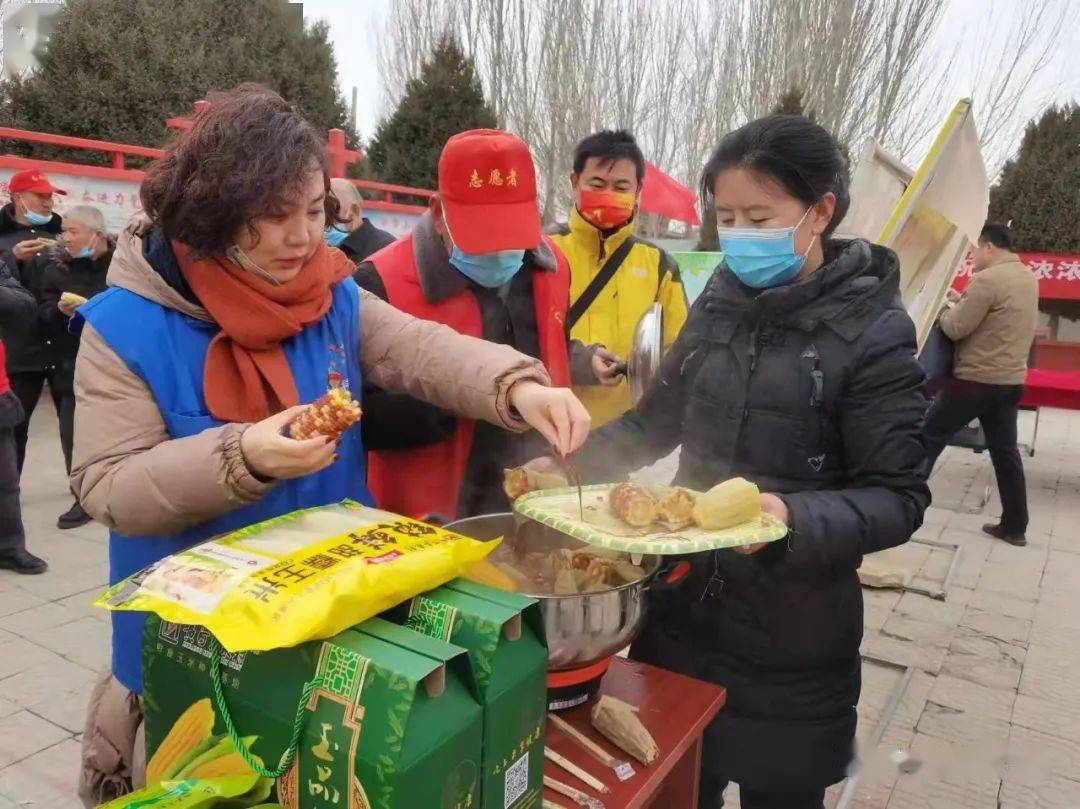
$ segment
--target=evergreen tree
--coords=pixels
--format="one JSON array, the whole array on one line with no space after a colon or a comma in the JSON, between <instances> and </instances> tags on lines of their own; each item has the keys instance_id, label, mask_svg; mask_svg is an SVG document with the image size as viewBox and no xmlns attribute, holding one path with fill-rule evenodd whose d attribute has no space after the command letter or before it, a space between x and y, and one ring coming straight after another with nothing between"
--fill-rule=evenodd
<instances>
[{"instance_id":1,"label":"evergreen tree","mask_svg":"<svg viewBox=\"0 0 1080 809\"><path fill-rule=\"evenodd\" d=\"M56 29L38 70L26 80L9 80L4 88L3 116L16 127L142 145L157 145L168 141L166 117L191 114L194 103L216 90L226 90L248 80L265 84L296 105L318 128L348 128L346 107L336 88L336 65L324 22L305 27L300 7L281 0L69 0L56 19ZM56 152L35 147L37 157Z\"/></svg>"},{"instance_id":2,"label":"evergreen tree","mask_svg":"<svg viewBox=\"0 0 1080 809\"><path fill-rule=\"evenodd\" d=\"M465 55L453 37L447 34L438 44L418 76L407 83L404 94L392 115L379 124L367 154L378 177L385 181L425 188L436 188L438 159L445 143L451 136L465 130L496 127L495 116L486 103L472 60Z\"/></svg>"},{"instance_id":3,"label":"evergreen tree","mask_svg":"<svg viewBox=\"0 0 1080 809\"><path fill-rule=\"evenodd\" d=\"M1074 103L1047 109L1038 120L1028 123L1018 155L1006 164L990 196L990 219L1010 223L1020 249L1037 252L1080 253L1080 105Z\"/></svg>"}]
</instances>

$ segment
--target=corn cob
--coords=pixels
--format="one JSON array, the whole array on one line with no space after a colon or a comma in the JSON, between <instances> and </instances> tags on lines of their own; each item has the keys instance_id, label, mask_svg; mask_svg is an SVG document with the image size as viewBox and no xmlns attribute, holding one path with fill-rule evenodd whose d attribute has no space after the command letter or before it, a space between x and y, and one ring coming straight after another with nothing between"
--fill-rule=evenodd
<instances>
[{"instance_id":1,"label":"corn cob","mask_svg":"<svg viewBox=\"0 0 1080 809\"><path fill-rule=\"evenodd\" d=\"M160 781L170 780L192 763L217 746L226 736L222 734L206 738L187 754L177 758L165 769L160 772Z\"/></svg>"},{"instance_id":2,"label":"corn cob","mask_svg":"<svg viewBox=\"0 0 1080 809\"><path fill-rule=\"evenodd\" d=\"M637 484L629 483L623 483L614 487L611 491L609 497L611 507L615 515L632 527L646 527L653 523L658 517L656 502L646 490Z\"/></svg>"},{"instance_id":3,"label":"corn cob","mask_svg":"<svg viewBox=\"0 0 1080 809\"><path fill-rule=\"evenodd\" d=\"M532 490L528 477L527 472L523 467L519 467L512 469L504 469L504 478L503 485L504 491L511 502L516 501L518 498Z\"/></svg>"},{"instance_id":4,"label":"corn cob","mask_svg":"<svg viewBox=\"0 0 1080 809\"><path fill-rule=\"evenodd\" d=\"M290 437L300 441L320 436L337 437L359 421L362 413L359 403L354 400L346 389L338 387L332 389L314 402L290 424L289 431Z\"/></svg>"},{"instance_id":5,"label":"corn cob","mask_svg":"<svg viewBox=\"0 0 1080 809\"><path fill-rule=\"evenodd\" d=\"M569 484L565 476L554 473L542 472L524 467L519 467L511 469L504 469L503 488L509 499L513 501L532 491L565 487Z\"/></svg>"},{"instance_id":6,"label":"corn cob","mask_svg":"<svg viewBox=\"0 0 1080 809\"><path fill-rule=\"evenodd\" d=\"M494 564L486 560L481 560L468 568L460 577L472 582L508 592L518 592L520 588L514 580Z\"/></svg>"},{"instance_id":7,"label":"corn cob","mask_svg":"<svg viewBox=\"0 0 1080 809\"><path fill-rule=\"evenodd\" d=\"M222 777L234 775L245 775L253 772L239 753L235 751L228 754L206 762L190 771L186 777L190 779L204 779ZM262 761L257 757L252 757L261 765Z\"/></svg>"},{"instance_id":8,"label":"corn cob","mask_svg":"<svg viewBox=\"0 0 1080 809\"><path fill-rule=\"evenodd\" d=\"M210 737L215 719L214 712L208 697L194 703L186 709L176 721L147 764L147 783L151 784L161 780L164 774L171 774L176 764L188 758L191 752Z\"/></svg>"},{"instance_id":9,"label":"corn cob","mask_svg":"<svg viewBox=\"0 0 1080 809\"><path fill-rule=\"evenodd\" d=\"M694 522L700 527L711 530L718 530L728 528L748 522L760 517L761 511L759 487L743 478L739 477L722 482L697 498L693 511Z\"/></svg>"},{"instance_id":10,"label":"corn cob","mask_svg":"<svg viewBox=\"0 0 1080 809\"><path fill-rule=\"evenodd\" d=\"M694 521L692 513L695 503L695 498L684 489L674 488L667 491L659 501L657 507L660 520L666 524L668 528L675 530L688 526Z\"/></svg>"},{"instance_id":11,"label":"corn cob","mask_svg":"<svg viewBox=\"0 0 1080 809\"><path fill-rule=\"evenodd\" d=\"M199 755L190 757L184 765L176 771L174 778L179 780L193 777L192 773L203 768L208 764L238 753L236 747L229 736L223 734L214 745L206 749ZM251 745L258 739L257 735L241 739L246 748L250 749Z\"/></svg>"}]
</instances>

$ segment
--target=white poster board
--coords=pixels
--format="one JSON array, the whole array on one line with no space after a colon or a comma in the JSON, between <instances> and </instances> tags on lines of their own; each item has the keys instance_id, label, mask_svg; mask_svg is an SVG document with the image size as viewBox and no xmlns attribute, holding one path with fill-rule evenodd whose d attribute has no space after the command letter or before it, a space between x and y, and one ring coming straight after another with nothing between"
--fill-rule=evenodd
<instances>
[{"instance_id":1,"label":"white poster board","mask_svg":"<svg viewBox=\"0 0 1080 809\"><path fill-rule=\"evenodd\" d=\"M949 286L969 245L977 240L988 211L989 184L969 99L956 104L918 169L913 172L874 143L867 146L853 178L851 211L842 223L838 232L866 238L896 250L901 266L901 292L904 303L915 324L920 349L933 326Z\"/></svg>"},{"instance_id":2,"label":"white poster board","mask_svg":"<svg viewBox=\"0 0 1080 809\"><path fill-rule=\"evenodd\" d=\"M56 195L56 211L62 215L71 206L80 204L91 205L101 210L105 218L107 232L117 235L134 214L142 210L139 194L139 183L133 180L99 178L66 173L51 169L44 172L54 186L67 192L67 195ZM5 204L10 198L8 182L18 169L0 165L0 198Z\"/></svg>"}]
</instances>

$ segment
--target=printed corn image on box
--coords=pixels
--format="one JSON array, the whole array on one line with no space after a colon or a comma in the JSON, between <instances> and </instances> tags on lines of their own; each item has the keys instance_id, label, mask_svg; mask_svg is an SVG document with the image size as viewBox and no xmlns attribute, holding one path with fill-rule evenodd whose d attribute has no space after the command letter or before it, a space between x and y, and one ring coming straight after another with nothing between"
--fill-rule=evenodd
<instances>
[{"instance_id":1,"label":"printed corn image on box","mask_svg":"<svg viewBox=\"0 0 1080 809\"><path fill-rule=\"evenodd\" d=\"M302 731L293 764L275 782L271 799L290 809L409 809L416 807L471 808L479 805L482 713L466 652L450 644L415 644L416 634L378 620L371 635L361 627L328 639L265 652L221 653L222 696L243 742L255 760L270 770L283 763L299 708ZM210 678L210 649L218 649L206 628L169 623L152 615L145 629L143 655L145 729L148 779L211 778L251 772L226 731ZM300 706L305 684L317 676L322 682Z\"/></svg>"}]
</instances>

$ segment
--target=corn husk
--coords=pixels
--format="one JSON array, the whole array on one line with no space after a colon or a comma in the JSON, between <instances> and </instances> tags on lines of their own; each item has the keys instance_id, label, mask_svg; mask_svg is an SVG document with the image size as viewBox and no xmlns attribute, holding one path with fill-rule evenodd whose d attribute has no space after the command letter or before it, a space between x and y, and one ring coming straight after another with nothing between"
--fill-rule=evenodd
<instances>
[{"instance_id":1,"label":"corn husk","mask_svg":"<svg viewBox=\"0 0 1080 809\"><path fill-rule=\"evenodd\" d=\"M610 741L622 750L647 766L653 763L658 757L659 751L655 741L638 717L636 707L608 695L602 695L592 709L591 716L593 726Z\"/></svg>"}]
</instances>

